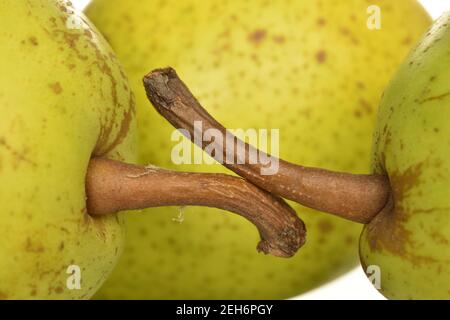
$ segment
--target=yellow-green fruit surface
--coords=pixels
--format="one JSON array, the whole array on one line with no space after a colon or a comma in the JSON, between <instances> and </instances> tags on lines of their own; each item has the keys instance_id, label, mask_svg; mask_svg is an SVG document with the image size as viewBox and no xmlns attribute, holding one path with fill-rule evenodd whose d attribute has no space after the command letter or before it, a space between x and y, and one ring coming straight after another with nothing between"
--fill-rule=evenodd
<instances>
[{"instance_id":1,"label":"yellow-green fruit surface","mask_svg":"<svg viewBox=\"0 0 450 320\"><path fill-rule=\"evenodd\" d=\"M171 66L175 68L210 113L230 128L280 128L280 156L294 163L353 172L368 172L376 110L382 90L412 45L430 24L429 18L419 4L411 0L379 1L347 0L333 1L268 1L262 0L240 1L149 0L141 1L115 0L94 0L86 12L115 49L130 78L137 97L139 134L139 161L182 170L209 171L224 171L220 166L195 165L177 166L171 162L171 149L177 143L170 140L173 128L155 112L146 98L142 85L142 76L153 68ZM172 219L178 216L177 208L153 209L142 215L129 216L127 247L119 265L99 294L103 298L286 298L313 288L349 270L357 261L357 240L362 227L296 205L295 209L305 220L308 227L308 243L293 259L281 259L257 254L255 248L258 238L257 230L242 218L218 210L193 207L184 210L184 220L181 224ZM377 4L381 10L381 30L368 30L369 4Z\"/></svg>"},{"instance_id":2,"label":"yellow-green fruit surface","mask_svg":"<svg viewBox=\"0 0 450 320\"><path fill-rule=\"evenodd\" d=\"M387 89L380 107L375 144L374 168L376 172L385 173L389 176L392 187L394 204L393 210L379 215L365 228L361 241L361 258L364 266L375 265L379 267L381 278L381 292L387 297L393 299L450 299L450 90L450 12L437 21L429 32L404 63Z\"/></svg>"},{"instance_id":3,"label":"yellow-green fruit surface","mask_svg":"<svg viewBox=\"0 0 450 320\"><path fill-rule=\"evenodd\" d=\"M79 299L91 297L100 287L115 265L123 246L123 222L116 216L94 219L86 213L85 177L88 163L92 154L130 161L135 160L133 99L125 78L109 46L83 15L74 11L67 1L29 0L0 0L0 191L0 299ZM81 289L76 289L78 275L81 275ZM76 269L69 266L79 266L81 274ZM71 279L68 270L75 273Z\"/></svg>"}]
</instances>

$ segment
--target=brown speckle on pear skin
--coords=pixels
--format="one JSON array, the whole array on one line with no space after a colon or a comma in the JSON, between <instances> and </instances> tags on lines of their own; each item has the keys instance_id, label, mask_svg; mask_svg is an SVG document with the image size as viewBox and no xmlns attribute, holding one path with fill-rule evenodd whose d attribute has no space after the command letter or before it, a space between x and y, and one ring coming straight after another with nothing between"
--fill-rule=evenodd
<instances>
[{"instance_id":1,"label":"brown speckle on pear skin","mask_svg":"<svg viewBox=\"0 0 450 320\"><path fill-rule=\"evenodd\" d=\"M319 50L316 54L315 59L316 57L316 61L320 64L324 63L327 59L327 52L324 50Z\"/></svg>"},{"instance_id":2,"label":"brown speckle on pear skin","mask_svg":"<svg viewBox=\"0 0 450 320\"><path fill-rule=\"evenodd\" d=\"M422 104L433 101L442 100L450 97L450 91L439 95L428 97L418 101L421 105Z\"/></svg>"},{"instance_id":3,"label":"brown speckle on pear skin","mask_svg":"<svg viewBox=\"0 0 450 320\"><path fill-rule=\"evenodd\" d=\"M356 85L359 90L363 90L366 89L366 86L364 82L360 81L359 80L356 84Z\"/></svg>"},{"instance_id":4,"label":"brown speckle on pear skin","mask_svg":"<svg viewBox=\"0 0 450 320\"><path fill-rule=\"evenodd\" d=\"M409 36L407 36L407 37L403 39L402 44L409 47L411 46L413 39Z\"/></svg>"},{"instance_id":5,"label":"brown speckle on pear skin","mask_svg":"<svg viewBox=\"0 0 450 320\"><path fill-rule=\"evenodd\" d=\"M434 231L430 233L430 235L434 242L440 244L447 246L450 244L450 242L447 237L440 233L436 231Z\"/></svg>"},{"instance_id":6,"label":"brown speckle on pear skin","mask_svg":"<svg viewBox=\"0 0 450 320\"><path fill-rule=\"evenodd\" d=\"M40 244L34 243L32 241L28 236L25 243L25 251L33 253L41 253L45 251L44 247Z\"/></svg>"},{"instance_id":7,"label":"brown speckle on pear skin","mask_svg":"<svg viewBox=\"0 0 450 320\"><path fill-rule=\"evenodd\" d=\"M365 112L365 113L369 115L373 113L373 108L370 104L370 103L366 101L367 100L361 98L359 101L360 106L362 107Z\"/></svg>"},{"instance_id":8,"label":"brown speckle on pear skin","mask_svg":"<svg viewBox=\"0 0 450 320\"><path fill-rule=\"evenodd\" d=\"M319 220L318 226L319 230L324 233L330 233L334 228L333 224L331 223L327 220L321 220L320 222Z\"/></svg>"},{"instance_id":9,"label":"brown speckle on pear skin","mask_svg":"<svg viewBox=\"0 0 450 320\"><path fill-rule=\"evenodd\" d=\"M221 38L226 38L230 37L231 32L229 31L231 30L227 29L226 30L219 34L218 36Z\"/></svg>"},{"instance_id":10,"label":"brown speckle on pear skin","mask_svg":"<svg viewBox=\"0 0 450 320\"><path fill-rule=\"evenodd\" d=\"M259 45L267 36L267 31L263 29L257 29L249 34L247 40L248 38L248 41L255 45Z\"/></svg>"},{"instance_id":11,"label":"brown speckle on pear skin","mask_svg":"<svg viewBox=\"0 0 450 320\"><path fill-rule=\"evenodd\" d=\"M0 300L4 300L8 299L8 295L2 292L0 292Z\"/></svg>"},{"instance_id":12,"label":"brown speckle on pear skin","mask_svg":"<svg viewBox=\"0 0 450 320\"><path fill-rule=\"evenodd\" d=\"M273 37L273 41L278 44L284 44L286 42L286 38L282 35L278 35Z\"/></svg>"},{"instance_id":13,"label":"brown speckle on pear skin","mask_svg":"<svg viewBox=\"0 0 450 320\"><path fill-rule=\"evenodd\" d=\"M359 41L351 31L350 29L346 27L341 27L339 31L343 36L348 38L354 45L358 45L359 43Z\"/></svg>"},{"instance_id":14,"label":"brown speckle on pear skin","mask_svg":"<svg viewBox=\"0 0 450 320\"><path fill-rule=\"evenodd\" d=\"M354 246L357 241L352 235L349 235L344 238L344 240L345 244L349 246Z\"/></svg>"},{"instance_id":15,"label":"brown speckle on pear skin","mask_svg":"<svg viewBox=\"0 0 450 320\"><path fill-rule=\"evenodd\" d=\"M56 28L57 26L57 22L55 17L51 17L50 19L49 17L49 20L51 24L52 28Z\"/></svg>"},{"instance_id":16,"label":"brown speckle on pear skin","mask_svg":"<svg viewBox=\"0 0 450 320\"><path fill-rule=\"evenodd\" d=\"M323 26L325 26L327 22L323 17L321 17L317 19L317 24L322 27Z\"/></svg>"},{"instance_id":17,"label":"brown speckle on pear skin","mask_svg":"<svg viewBox=\"0 0 450 320\"><path fill-rule=\"evenodd\" d=\"M230 51L231 49L231 44L229 43L227 43L213 50L213 54L218 55L219 55L224 52Z\"/></svg>"},{"instance_id":18,"label":"brown speckle on pear skin","mask_svg":"<svg viewBox=\"0 0 450 320\"><path fill-rule=\"evenodd\" d=\"M93 40L93 34L91 30L87 29L84 30L84 35L90 39Z\"/></svg>"},{"instance_id":19,"label":"brown speckle on pear skin","mask_svg":"<svg viewBox=\"0 0 450 320\"><path fill-rule=\"evenodd\" d=\"M112 234L108 234L107 229L105 224L106 222L104 221L106 220L101 217L95 217L91 219L90 220L90 221L94 227L96 227L97 234L104 240L106 240L108 235L109 236L113 237L116 235Z\"/></svg>"},{"instance_id":20,"label":"brown speckle on pear skin","mask_svg":"<svg viewBox=\"0 0 450 320\"><path fill-rule=\"evenodd\" d=\"M261 65L261 62L258 55L253 53L253 55L252 53L250 57L257 65Z\"/></svg>"},{"instance_id":21,"label":"brown speckle on pear skin","mask_svg":"<svg viewBox=\"0 0 450 320\"><path fill-rule=\"evenodd\" d=\"M33 166L34 167L36 167L36 163L33 161L27 158L26 153L27 155L27 151L26 149L21 152L13 148L9 145L4 137L0 137L0 148L2 147L6 149L9 153L10 152L14 159L13 166L15 168L17 168L20 163L23 162L27 163Z\"/></svg>"},{"instance_id":22,"label":"brown speckle on pear skin","mask_svg":"<svg viewBox=\"0 0 450 320\"><path fill-rule=\"evenodd\" d=\"M148 235L147 229L145 228L140 228L138 232L139 232L139 235L144 237Z\"/></svg>"},{"instance_id":23,"label":"brown speckle on pear skin","mask_svg":"<svg viewBox=\"0 0 450 320\"><path fill-rule=\"evenodd\" d=\"M33 36L29 38L29 42L34 46L38 46L39 43L38 42L37 38Z\"/></svg>"},{"instance_id":24,"label":"brown speckle on pear skin","mask_svg":"<svg viewBox=\"0 0 450 320\"><path fill-rule=\"evenodd\" d=\"M58 82L53 82L55 83L51 83L48 85L51 90L57 95L61 94L63 90L63 89L60 83Z\"/></svg>"},{"instance_id":25,"label":"brown speckle on pear skin","mask_svg":"<svg viewBox=\"0 0 450 320\"><path fill-rule=\"evenodd\" d=\"M362 114L360 110L356 110L355 109L354 114L356 118L361 118L362 116Z\"/></svg>"}]
</instances>

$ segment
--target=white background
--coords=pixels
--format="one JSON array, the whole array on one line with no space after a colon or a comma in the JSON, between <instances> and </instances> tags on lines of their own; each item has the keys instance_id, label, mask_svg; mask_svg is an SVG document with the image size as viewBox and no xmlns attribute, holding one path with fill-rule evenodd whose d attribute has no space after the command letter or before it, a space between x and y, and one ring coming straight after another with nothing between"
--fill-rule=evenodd
<instances>
[{"instance_id":1,"label":"white background","mask_svg":"<svg viewBox=\"0 0 450 320\"><path fill-rule=\"evenodd\" d=\"M361 268L356 268L355 270L324 286L304 295L298 297L295 299L316 299L321 300L334 299L349 300L347 299L365 300L369 299L374 300L384 299L372 286L366 277ZM428 11L433 18L437 18L445 11L450 9L450 0L419 0ZM72 0L73 4L82 10L91 0Z\"/></svg>"}]
</instances>

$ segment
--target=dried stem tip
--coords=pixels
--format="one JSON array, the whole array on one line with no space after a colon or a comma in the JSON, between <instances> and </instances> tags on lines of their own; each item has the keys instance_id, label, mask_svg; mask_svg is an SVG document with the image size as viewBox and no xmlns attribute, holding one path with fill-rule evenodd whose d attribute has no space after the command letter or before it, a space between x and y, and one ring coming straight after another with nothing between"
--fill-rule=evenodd
<instances>
[{"instance_id":1,"label":"dried stem tip","mask_svg":"<svg viewBox=\"0 0 450 320\"><path fill-rule=\"evenodd\" d=\"M259 251L281 257L292 257L304 243L306 232L304 224L297 216L294 210L281 199L239 178L223 174L190 173L170 171L154 167L146 167L128 164L111 160L97 158L90 161L86 182L87 202L88 212L93 215L102 215L114 213L124 210L142 209L151 207L196 205L219 208L233 212L242 216L251 222L258 228L261 240L257 247Z\"/></svg>"}]
</instances>

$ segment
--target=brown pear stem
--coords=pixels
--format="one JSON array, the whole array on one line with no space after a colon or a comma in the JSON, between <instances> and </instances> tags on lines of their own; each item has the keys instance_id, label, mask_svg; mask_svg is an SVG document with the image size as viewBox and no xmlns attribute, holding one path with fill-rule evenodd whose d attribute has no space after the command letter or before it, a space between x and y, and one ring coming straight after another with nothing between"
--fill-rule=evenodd
<instances>
[{"instance_id":1,"label":"brown pear stem","mask_svg":"<svg viewBox=\"0 0 450 320\"><path fill-rule=\"evenodd\" d=\"M259 159L267 159L268 155L241 141L230 133L203 108L172 68L154 70L144 77L144 84L148 98L159 113L171 123L175 128L187 130L193 143L196 134L202 136L205 131L211 129L217 130L226 138L213 141L217 150L222 150L220 157L214 153L215 159L229 159L229 153L233 154L233 159L241 159L240 163L223 161L226 167L260 187L282 197L292 200L311 208L334 214L349 220L361 223L368 223L380 212L387 202L390 191L389 183L385 177L380 175L361 175L333 172L321 169L300 166L278 159L279 167L278 171L269 175L260 174L268 164L249 162L250 154L259 154ZM204 148L212 143L202 140L200 147ZM194 122L201 123L201 132L194 126Z\"/></svg>"},{"instance_id":2,"label":"brown pear stem","mask_svg":"<svg viewBox=\"0 0 450 320\"><path fill-rule=\"evenodd\" d=\"M297 216L294 210L283 200L267 192L240 178L222 174L190 173L170 171L154 167L146 167L98 158L90 161L86 180L87 206L88 212L92 215L105 215L124 210L142 209L151 207L196 205L219 208L239 214L251 222L258 228L261 240L256 249L265 253L281 257L292 257L304 243L306 232L304 224Z\"/></svg>"}]
</instances>

